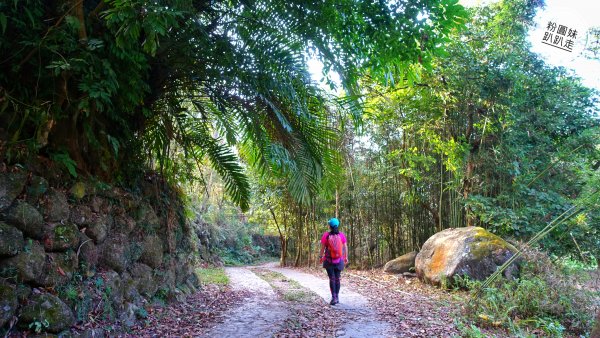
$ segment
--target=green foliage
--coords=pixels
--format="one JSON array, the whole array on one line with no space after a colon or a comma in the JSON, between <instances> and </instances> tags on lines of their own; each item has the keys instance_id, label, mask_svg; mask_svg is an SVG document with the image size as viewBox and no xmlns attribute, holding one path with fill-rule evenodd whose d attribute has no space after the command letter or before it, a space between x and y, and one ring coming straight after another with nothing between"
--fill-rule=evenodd
<instances>
[{"instance_id":1,"label":"green foliage","mask_svg":"<svg viewBox=\"0 0 600 338\"><path fill-rule=\"evenodd\" d=\"M466 286L476 294L467 302L466 312L467 318L473 323L481 327L503 327L509 330L511 334L520 335L535 332L543 332L546 336L561 337L566 333L579 335L589 331L593 320L593 295L588 291L578 289L573 284L581 281L583 274L568 275L563 272L542 254L533 252L526 259L531 262L522 267L520 278L508 281L501 279L482 289L483 283L475 281L464 281Z\"/></svg>"},{"instance_id":2,"label":"green foliage","mask_svg":"<svg viewBox=\"0 0 600 338\"><path fill-rule=\"evenodd\" d=\"M56 153L51 155L52 160L63 165L68 171L71 176L77 179L76 165L77 165L66 152Z\"/></svg>"},{"instance_id":3,"label":"green foliage","mask_svg":"<svg viewBox=\"0 0 600 338\"><path fill-rule=\"evenodd\" d=\"M30 323L28 327L34 331L36 333L40 333L44 330L49 327L50 324L49 323L46 319L42 320L37 320L31 323Z\"/></svg>"},{"instance_id":4,"label":"green foliage","mask_svg":"<svg viewBox=\"0 0 600 338\"><path fill-rule=\"evenodd\" d=\"M28 149L35 155L69 153L55 159L75 175L75 171L108 179L132 180L146 167L159 170L171 184L203 179L193 175L191 168L210 163L224 179L226 190L242 209L248 209L250 190L240 157L261 170L262 174L283 176L292 195L300 203L309 204L319 190L323 178L334 171L335 132L330 128L330 104L360 117L359 80L365 75L392 83L414 82L418 77L419 63L426 67L434 55L440 53L449 32L463 23L466 15L463 8L452 0L419 1L407 0L384 3L364 1L257 1L205 2L177 0L168 3L131 0L91 1L71 3L25 0L0 3L0 49L14 51L0 60L0 133L9 143L0 152L3 157ZM307 69L308 54L323 60L326 69L338 71L348 98L334 101L311 79Z\"/></svg>"}]
</instances>

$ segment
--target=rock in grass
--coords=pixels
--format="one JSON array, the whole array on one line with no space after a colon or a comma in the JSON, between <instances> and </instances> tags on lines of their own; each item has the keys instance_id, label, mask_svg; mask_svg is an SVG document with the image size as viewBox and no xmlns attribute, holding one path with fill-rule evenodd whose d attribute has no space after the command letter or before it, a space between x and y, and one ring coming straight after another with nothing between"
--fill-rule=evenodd
<instances>
[{"instance_id":1,"label":"rock in grass","mask_svg":"<svg viewBox=\"0 0 600 338\"><path fill-rule=\"evenodd\" d=\"M6 224L0 221L0 256L14 256L21 252L23 248L24 244L24 238L22 232L16 228L12 226Z\"/></svg>"},{"instance_id":2,"label":"rock in grass","mask_svg":"<svg viewBox=\"0 0 600 338\"><path fill-rule=\"evenodd\" d=\"M516 253L516 248L501 238L480 227L465 227L459 228L447 229L435 234L426 241L415 260L415 266L418 277L426 282L437 285L449 284L458 276L465 276L471 279L482 280L490 276L500 266ZM518 272L518 265L514 264L505 271L505 276L509 277Z\"/></svg>"},{"instance_id":3,"label":"rock in grass","mask_svg":"<svg viewBox=\"0 0 600 338\"><path fill-rule=\"evenodd\" d=\"M417 255L417 251L413 251L396 258L386 263L384 267L384 272L394 274L398 274L406 272L410 272L408 271L415 266L415 259Z\"/></svg>"},{"instance_id":4,"label":"rock in grass","mask_svg":"<svg viewBox=\"0 0 600 338\"><path fill-rule=\"evenodd\" d=\"M47 293L33 295L30 300L29 303L22 308L19 320L19 326L24 329L28 328L31 323L40 323L41 330L53 333L58 333L67 329L74 324L75 319L70 307L57 297Z\"/></svg>"}]
</instances>

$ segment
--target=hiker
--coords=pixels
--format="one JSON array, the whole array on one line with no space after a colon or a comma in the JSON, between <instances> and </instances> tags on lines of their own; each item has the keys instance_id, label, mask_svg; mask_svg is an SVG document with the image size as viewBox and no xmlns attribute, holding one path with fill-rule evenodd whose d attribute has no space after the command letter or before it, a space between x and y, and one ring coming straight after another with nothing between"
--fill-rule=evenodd
<instances>
[{"instance_id":1,"label":"hiker","mask_svg":"<svg viewBox=\"0 0 600 338\"><path fill-rule=\"evenodd\" d=\"M339 232L339 220L336 218L331 218L328 222L330 230L324 233L321 239L321 246L320 255L323 266L326 270L329 278L329 283L332 296L330 306L339 303L339 297L338 297L341 284L341 272L344 268L344 265L348 263L348 254L347 241L345 235L341 232Z\"/></svg>"}]
</instances>

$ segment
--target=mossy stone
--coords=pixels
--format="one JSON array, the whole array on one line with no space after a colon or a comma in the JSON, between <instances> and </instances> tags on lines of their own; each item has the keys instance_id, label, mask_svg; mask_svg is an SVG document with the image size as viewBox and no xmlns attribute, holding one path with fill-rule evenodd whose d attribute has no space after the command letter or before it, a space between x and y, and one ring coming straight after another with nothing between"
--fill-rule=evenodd
<instances>
[{"instance_id":1,"label":"mossy stone","mask_svg":"<svg viewBox=\"0 0 600 338\"><path fill-rule=\"evenodd\" d=\"M22 231L26 235L35 239L42 239L45 232L43 218L39 211L28 203L22 201L18 201L8 210L7 221Z\"/></svg>"},{"instance_id":2,"label":"mossy stone","mask_svg":"<svg viewBox=\"0 0 600 338\"><path fill-rule=\"evenodd\" d=\"M80 240L79 256L81 261L89 271L95 269L99 259L97 246L94 244L93 240L88 237L83 233L79 232Z\"/></svg>"},{"instance_id":3,"label":"mossy stone","mask_svg":"<svg viewBox=\"0 0 600 338\"><path fill-rule=\"evenodd\" d=\"M477 280L483 280L489 276L516 253L516 248L501 238L480 227L448 228L435 234L426 241L415 260L415 266L418 277L427 282L438 285L447 284L448 287L458 275ZM504 274L507 278L518 274L519 265L518 262L509 267Z\"/></svg>"},{"instance_id":4,"label":"mossy stone","mask_svg":"<svg viewBox=\"0 0 600 338\"><path fill-rule=\"evenodd\" d=\"M0 173L0 212L5 210L12 205L13 201L20 195L24 188L27 180L27 176L25 173L18 172L14 173Z\"/></svg>"},{"instance_id":5,"label":"mossy stone","mask_svg":"<svg viewBox=\"0 0 600 338\"><path fill-rule=\"evenodd\" d=\"M24 244L24 238L22 232L16 228L0 221L0 256L13 256L17 254L22 251Z\"/></svg>"},{"instance_id":6,"label":"mossy stone","mask_svg":"<svg viewBox=\"0 0 600 338\"><path fill-rule=\"evenodd\" d=\"M142 251L140 259L141 262L144 263L153 268L157 268L161 266L163 259L163 244L161 239L157 236L151 235L153 236L147 236L142 243Z\"/></svg>"},{"instance_id":7,"label":"mossy stone","mask_svg":"<svg viewBox=\"0 0 600 338\"><path fill-rule=\"evenodd\" d=\"M0 283L0 328L9 322L13 316L16 312L18 305L18 299L17 297L16 286L5 283Z\"/></svg>"},{"instance_id":8,"label":"mossy stone","mask_svg":"<svg viewBox=\"0 0 600 338\"><path fill-rule=\"evenodd\" d=\"M398 257L386 263L384 267L384 272L394 274L398 274L410 271L415 265L415 259L417 255L417 251L413 251Z\"/></svg>"},{"instance_id":9,"label":"mossy stone","mask_svg":"<svg viewBox=\"0 0 600 338\"><path fill-rule=\"evenodd\" d=\"M4 260L1 265L4 277L11 278L16 277L21 282L31 282L39 284L43 275L46 258L45 252L42 246L37 241L27 240L23 251L17 255ZM11 276L6 275L11 273ZM12 275L13 273L17 276Z\"/></svg>"},{"instance_id":10,"label":"mossy stone","mask_svg":"<svg viewBox=\"0 0 600 338\"><path fill-rule=\"evenodd\" d=\"M45 331L53 333L58 333L68 328L75 323L75 319L72 310L61 300L56 296L46 293L32 295L29 303L22 308L20 316L19 325L22 328L28 328L31 323L38 322L44 323L41 328Z\"/></svg>"},{"instance_id":11,"label":"mossy stone","mask_svg":"<svg viewBox=\"0 0 600 338\"><path fill-rule=\"evenodd\" d=\"M60 286L64 285L70 281L78 267L78 257L74 250L70 250L65 252L50 253L46 254L49 258L44 269L44 273L40 281L41 285L50 287L55 286Z\"/></svg>"},{"instance_id":12,"label":"mossy stone","mask_svg":"<svg viewBox=\"0 0 600 338\"><path fill-rule=\"evenodd\" d=\"M44 246L47 251L64 251L70 249L77 249L79 242L79 231L78 227L74 223L68 222L56 224L49 229L43 240Z\"/></svg>"},{"instance_id":13,"label":"mossy stone","mask_svg":"<svg viewBox=\"0 0 600 338\"><path fill-rule=\"evenodd\" d=\"M42 204L42 208L45 219L50 222L58 222L69 219L70 212L69 205L66 195L62 191L55 189L50 189L48 193L45 197Z\"/></svg>"},{"instance_id":14,"label":"mossy stone","mask_svg":"<svg viewBox=\"0 0 600 338\"><path fill-rule=\"evenodd\" d=\"M93 239L96 244L100 244L105 241L106 237L107 237L110 226L113 221L112 217L106 216L102 218L92 222L86 227L85 234L92 239Z\"/></svg>"},{"instance_id":15,"label":"mossy stone","mask_svg":"<svg viewBox=\"0 0 600 338\"><path fill-rule=\"evenodd\" d=\"M69 191L71 197L77 200L81 200L86 194L86 186L83 182L79 181L74 184Z\"/></svg>"},{"instance_id":16,"label":"mossy stone","mask_svg":"<svg viewBox=\"0 0 600 338\"><path fill-rule=\"evenodd\" d=\"M120 273L126 271L130 261L129 247L126 238L116 237L118 238L110 238L100 245L98 247L100 255L99 260L99 264L104 267L114 270Z\"/></svg>"},{"instance_id":17,"label":"mossy stone","mask_svg":"<svg viewBox=\"0 0 600 338\"><path fill-rule=\"evenodd\" d=\"M155 280L152 268L145 264L141 263L137 263L132 266L130 271L134 281L135 281L135 285L139 293L148 297L152 297L156 293L158 286Z\"/></svg>"}]
</instances>

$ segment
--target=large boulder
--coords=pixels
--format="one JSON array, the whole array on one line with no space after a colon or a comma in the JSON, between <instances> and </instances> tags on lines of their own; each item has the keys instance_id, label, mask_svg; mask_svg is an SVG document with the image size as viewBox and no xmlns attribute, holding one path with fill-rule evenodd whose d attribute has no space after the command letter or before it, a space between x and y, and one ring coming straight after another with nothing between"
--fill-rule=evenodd
<instances>
[{"instance_id":1,"label":"large boulder","mask_svg":"<svg viewBox=\"0 0 600 338\"><path fill-rule=\"evenodd\" d=\"M0 256L13 256L19 253L23 249L24 243L24 238L22 232L16 228L12 226L6 224L0 221Z\"/></svg>"},{"instance_id":2,"label":"large boulder","mask_svg":"<svg viewBox=\"0 0 600 338\"><path fill-rule=\"evenodd\" d=\"M417 251L413 251L396 258L386 263L384 267L384 272L394 274L398 274L406 272L410 272L408 271L415 266L415 259L417 255Z\"/></svg>"},{"instance_id":3,"label":"large boulder","mask_svg":"<svg viewBox=\"0 0 600 338\"><path fill-rule=\"evenodd\" d=\"M16 172L18 173L0 173L0 211L3 211L9 207L13 202L22 192L25 186L27 178L26 174Z\"/></svg>"},{"instance_id":4,"label":"large boulder","mask_svg":"<svg viewBox=\"0 0 600 338\"><path fill-rule=\"evenodd\" d=\"M54 333L58 333L67 329L74 324L75 320L73 313L68 305L55 296L47 293L35 294L31 299L29 303L22 308L19 320L19 327L27 329L31 323L43 323L41 328L46 331Z\"/></svg>"},{"instance_id":5,"label":"large boulder","mask_svg":"<svg viewBox=\"0 0 600 338\"><path fill-rule=\"evenodd\" d=\"M38 211L38 210L26 202L18 201L8 210L7 221L15 226L28 236L37 239L42 239L45 233L44 224L42 216Z\"/></svg>"},{"instance_id":6,"label":"large boulder","mask_svg":"<svg viewBox=\"0 0 600 338\"><path fill-rule=\"evenodd\" d=\"M501 238L480 227L465 227L459 228L447 229L435 234L426 241L415 260L416 272L419 278L431 284L440 285L445 281L450 282L457 276L465 276L471 279L482 280L494 273L500 265L504 264L508 259L516 253L516 248ZM509 278L518 271L518 265L513 265L503 273Z\"/></svg>"},{"instance_id":7,"label":"large boulder","mask_svg":"<svg viewBox=\"0 0 600 338\"><path fill-rule=\"evenodd\" d=\"M4 283L0 283L0 328L10 321L17 309L18 305L18 301L17 296L16 287L12 285Z\"/></svg>"}]
</instances>

